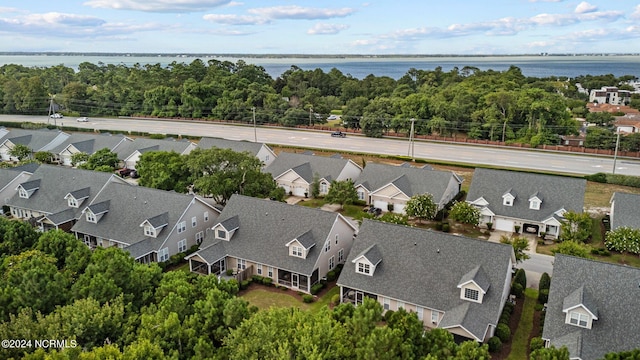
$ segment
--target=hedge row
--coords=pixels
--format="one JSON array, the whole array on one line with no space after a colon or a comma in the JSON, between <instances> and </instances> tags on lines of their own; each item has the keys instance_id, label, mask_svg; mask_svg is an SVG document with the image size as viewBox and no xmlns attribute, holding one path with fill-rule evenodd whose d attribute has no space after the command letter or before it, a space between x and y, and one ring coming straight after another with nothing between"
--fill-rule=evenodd
<instances>
[{"instance_id":1,"label":"hedge row","mask_svg":"<svg viewBox=\"0 0 640 360\"><path fill-rule=\"evenodd\" d=\"M585 180L592 181L602 183L634 187L640 187L640 177L636 176L625 175L617 174L598 173L594 174L585 176Z\"/></svg>"}]
</instances>

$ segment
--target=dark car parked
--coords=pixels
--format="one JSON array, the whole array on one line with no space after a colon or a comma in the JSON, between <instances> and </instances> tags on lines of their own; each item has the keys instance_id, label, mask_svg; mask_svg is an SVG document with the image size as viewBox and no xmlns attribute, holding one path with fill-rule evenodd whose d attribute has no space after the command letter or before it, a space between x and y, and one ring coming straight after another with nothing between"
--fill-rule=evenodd
<instances>
[{"instance_id":1,"label":"dark car parked","mask_svg":"<svg viewBox=\"0 0 640 360\"><path fill-rule=\"evenodd\" d=\"M377 208L372 206L364 209L364 211L374 215L377 216L381 215L382 211L380 208Z\"/></svg>"},{"instance_id":2,"label":"dark car parked","mask_svg":"<svg viewBox=\"0 0 640 360\"><path fill-rule=\"evenodd\" d=\"M340 131L336 131L330 134L332 135L330 136L335 137L339 137L344 138L346 137L346 133Z\"/></svg>"}]
</instances>

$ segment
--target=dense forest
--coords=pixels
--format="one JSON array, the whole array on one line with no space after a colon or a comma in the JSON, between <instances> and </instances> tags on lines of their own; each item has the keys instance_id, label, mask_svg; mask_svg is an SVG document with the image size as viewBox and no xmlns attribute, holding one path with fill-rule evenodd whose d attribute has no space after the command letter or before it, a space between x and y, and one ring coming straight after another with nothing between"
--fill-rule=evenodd
<instances>
[{"instance_id":1,"label":"dense forest","mask_svg":"<svg viewBox=\"0 0 640 360\"><path fill-rule=\"evenodd\" d=\"M252 121L254 116L259 124L272 123L288 126L322 123L331 112L338 111L345 127L362 129L365 135L378 137L390 132L407 133L414 121L417 134L458 135L476 139L484 139L532 144L558 144L559 135L578 134L578 125L574 117L585 117L587 95L579 91L575 84L580 83L585 90L617 85L621 88L630 88L623 82L636 78L630 75L617 78L612 75L594 76L587 75L572 79L525 77L515 65L505 71L482 70L472 67L455 68L446 73L439 68L431 70L410 69L398 81L389 77L369 75L363 79L357 79L334 68L327 73L320 69L304 71L295 65L274 80L262 67L241 61L233 62L215 60L196 60L188 64L176 62L164 67L159 64L136 65L129 67L124 65L81 63L77 70L61 65L43 68L6 65L0 67L0 111L6 114L46 114L51 109L73 116L150 116ZM592 147L609 148L614 137L605 130ZM635 94L630 106L640 108L640 98Z\"/></svg>"}]
</instances>

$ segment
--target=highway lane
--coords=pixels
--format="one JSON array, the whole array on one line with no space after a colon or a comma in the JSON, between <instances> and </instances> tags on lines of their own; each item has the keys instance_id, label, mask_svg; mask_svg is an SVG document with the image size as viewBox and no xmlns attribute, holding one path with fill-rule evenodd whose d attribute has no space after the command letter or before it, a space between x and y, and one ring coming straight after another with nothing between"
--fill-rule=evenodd
<instances>
[{"instance_id":1,"label":"highway lane","mask_svg":"<svg viewBox=\"0 0 640 360\"><path fill-rule=\"evenodd\" d=\"M586 155L524 150L494 147L415 141L413 153L414 157L423 159L471 164L484 164L502 167L540 170L544 171L583 174L592 174L598 172L613 172L613 159L609 157L599 157ZM409 143L407 139L377 139L354 135L349 135L345 138L333 138L327 133L268 127L257 127L256 132L258 142L283 145L321 148L339 151L350 151L366 153L392 155L409 155ZM101 130L114 130L139 131L153 133L219 137L234 140L254 141L254 128L250 126L237 126L221 124L159 120L91 118L85 123L76 122L75 118L56 119L57 124ZM616 174L640 176L640 161L633 159L618 159L616 165ZM45 116L22 116L0 115L0 121L54 122Z\"/></svg>"}]
</instances>

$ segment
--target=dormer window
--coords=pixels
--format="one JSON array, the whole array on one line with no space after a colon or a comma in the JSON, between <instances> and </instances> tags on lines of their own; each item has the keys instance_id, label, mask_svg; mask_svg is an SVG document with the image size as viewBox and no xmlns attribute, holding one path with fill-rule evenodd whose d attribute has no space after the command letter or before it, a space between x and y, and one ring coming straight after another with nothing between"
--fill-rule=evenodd
<instances>
[{"instance_id":1,"label":"dormer window","mask_svg":"<svg viewBox=\"0 0 640 360\"><path fill-rule=\"evenodd\" d=\"M29 194L28 193L25 189L21 187L20 189L19 187L19 197L22 198L29 198Z\"/></svg>"},{"instance_id":2,"label":"dormer window","mask_svg":"<svg viewBox=\"0 0 640 360\"><path fill-rule=\"evenodd\" d=\"M467 288L465 288L464 291L464 298L468 300L477 301L478 301L479 297L479 291L475 289Z\"/></svg>"},{"instance_id":3,"label":"dormer window","mask_svg":"<svg viewBox=\"0 0 640 360\"><path fill-rule=\"evenodd\" d=\"M216 232L216 238L224 240L226 240L227 236L227 232L223 229L218 229Z\"/></svg>"},{"instance_id":4,"label":"dormer window","mask_svg":"<svg viewBox=\"0 0 640 360\"><path fill-rule=\"evenodd\" d=\"M291 255L294 256L298 257L303 258L304 252L303 248L299 246L292 245L291 248Z\"/></svg>"},{"instance_id":5,"label":"dormer window","mask_svg":"<svg viewBox=\"0 0 640 360\"><path fill-rule=\"evenodd\" d=\"M77 208L78 207L78 203L76 199L72 197L68 197L68 206L71 207Z\"/></svg>"},{"instance_id":6,"label":"dormer window","mask_svg":"<svg viewBox=\"0 0 640 360\"><path fill-rule=\"evenodd\" d=\"M541 209L540 208L541 202L536 200L531 200L530 203L530 209L537 210Z\"/></svg>"},{"instance_id":7,"label":"dormer window","mask_svg":"<svg viewBox=\"0 0 640 360\"><path fill-rule=\"evenodd\" d=\"M356 271L358 273L367 275L371 275L371 265L367 263L363 262L359 262L357 266Z\"/></svg>"},{"instance_id":8,"label":"dormer window","mask_svg":"<svg viewBox=\"0 0 640 360\"><path fill-rule=\"evenodd\" d=\"M503 205L506 206L513 206L514 201L515 199L515 195L513 194L511 189L504 194L503 195Z\"/></svg>"},{"instance_id":9,"label":"dormer window","mask_svg":"<svg viewBox=\"0 0 640 360\"><path fill-rule=\"evenodd\" d=\"M97 223L97 221L94 213L90 211L87 211L86 214L86 220L89 222L93 223Z\"/></svg>"},{"instance_id":10,"label":"dormer window","mask_svg":"<svg viewBox=\"0 0 640 360\"><path fill-rule=\"evenodd\" d=\"M155 228L154 228L150 225L145 225L144 228L144 232L145 236L156 237L156 233Z\"/></svg>"},{"instance_id":11,"label":"dormer window","mask_svg":"<svg viewBox=\"0 0 640 360\"><path fill-rule=\"evenodd\" d=\"M589 315L575 311L573 311L569 313L569 323L580 327L588 328L589 321L590 319Z\"/></svg>"}]
</instances>

